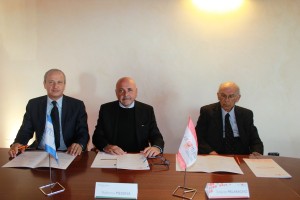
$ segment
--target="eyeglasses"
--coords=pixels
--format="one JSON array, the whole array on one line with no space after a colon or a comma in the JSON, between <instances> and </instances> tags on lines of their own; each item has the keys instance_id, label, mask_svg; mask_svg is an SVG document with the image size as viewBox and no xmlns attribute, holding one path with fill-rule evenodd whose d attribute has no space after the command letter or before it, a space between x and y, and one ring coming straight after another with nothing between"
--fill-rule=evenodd
<instances>
[{"instance_id":1,"label":"eyeglasses","mask_svg":"<svg viewBox=\"0 0 300 200\"><path fill-rule=\"evenodd\" d=\"M152 158L148 158L149 164L151 168L152 171L164 171L169 170L170 161L165 158L161 155L159 155L157 156Z\"/></svg>"},{"instance_id":2,"label":"eyeglasses","mask_svg":"<svg viewBox=\"0 0 300 200\"><path fill-rule=\"evenodd\" d=\"M233 94L227 95L223 93L218 93L219 97L223 100L227 100L226 99L230 100L234 99L237 95L238 94Z\"/></svg>"}]
</instances>

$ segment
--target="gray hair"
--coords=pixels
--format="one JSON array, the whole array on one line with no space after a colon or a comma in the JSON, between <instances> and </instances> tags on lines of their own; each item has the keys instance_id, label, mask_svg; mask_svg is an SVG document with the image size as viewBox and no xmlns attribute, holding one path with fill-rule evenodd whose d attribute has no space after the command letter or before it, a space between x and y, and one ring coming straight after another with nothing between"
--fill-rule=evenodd
<instances>
[{"instance_id":1,"label":"gray hair","mask_svg":"<svg viewBox=\"0 0 300 200\"><path fill-rule=\"evenodd\" d=\"M46 83L46 79L49 74L53 72L59 72L63 74L64 78L64 83L66 83L66 77L64 73L64 72L59 69L51 69L47 71L44 75L44 83Z\"/></svg>"},{"instance_id":2,"label":"gray hair","mask_svg":"<svg viewBox=\"0 0 300 200\"><path fill-rule=\"evenodd\" d=\"M239 86L235 83L230 81L226 82L220 84L218 92L220 92L220 90L226 87L230 87L235 89L236 90L236 94L239 95L240 95L240 90Z\"/></svg>"}]
</instances>

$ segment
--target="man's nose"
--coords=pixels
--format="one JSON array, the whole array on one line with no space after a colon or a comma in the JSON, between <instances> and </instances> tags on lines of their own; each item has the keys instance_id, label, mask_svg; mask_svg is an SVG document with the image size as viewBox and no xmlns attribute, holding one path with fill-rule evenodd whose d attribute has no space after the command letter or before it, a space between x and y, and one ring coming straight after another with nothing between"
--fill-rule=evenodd
<instances>
[{"instance_id":1,"label":"man's nose","mask_svg":"<svg viewBox=\"0 0 300 200\"><path fill-rule=\"evenodd\" d=\"M129 93L129 91L124 91L124 95L127 96Z\"/></svg>"},{"instance_id":2,"label":"man's nose","mask_svg":"<svg viewBox=\"0 0 300 200\"><path fill-rule=\"evenodd\" d=\"M56 88L58 85L58 83L54 82L53 84L53 88Z\"/></svg>"}]
</instances>

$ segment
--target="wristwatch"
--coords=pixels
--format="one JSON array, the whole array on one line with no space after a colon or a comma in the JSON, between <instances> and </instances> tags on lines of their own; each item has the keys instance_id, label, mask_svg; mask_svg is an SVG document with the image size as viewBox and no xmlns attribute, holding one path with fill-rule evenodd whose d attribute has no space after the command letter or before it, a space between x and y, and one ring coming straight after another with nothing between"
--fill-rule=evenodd
<instances>
[{"instance_id":1,"label":"wristwatch","mask_svg":"<svg viewBox=\"0 0 300 200\"><path fill-rule=\"evenodd\" d=\"M78 143L81 147L82 149L83 152L84 150L84 146L82 144Z\"/></svg>"}]
</instances>

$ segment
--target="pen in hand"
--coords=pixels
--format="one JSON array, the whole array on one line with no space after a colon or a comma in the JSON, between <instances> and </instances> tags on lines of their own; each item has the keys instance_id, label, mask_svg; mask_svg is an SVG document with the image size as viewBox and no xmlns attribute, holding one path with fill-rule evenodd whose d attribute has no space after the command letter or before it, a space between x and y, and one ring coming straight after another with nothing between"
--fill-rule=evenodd
<instances>
[{"instance_id":1,"label":"pen in hand","mask_svg":"<svg viewBox=\"0 0 300 200\"><path fill-rule=\"evenodd\" d=\"M29 145L23 145L18 147L18 151L16 152L16 156L24 152L26 148L27 150L28 146Z\"/></svg>"},{"instance_id":2,"label":"pen in hand","mask_svg":"<svg viewBox=\"0 0 300 200\"><path fill-rule=\"evenodd\" d=\"M28 147L28 145L21 145L23 146L19 146L18 148L19 152L21 149L21 151L27 149Z\"/></svg>"},{"instance_id":3,"label":"pen in hand","mask_svg":"<svg viewBox=\"0 0 300 200\"><path fill-rule=\"evenodd\" d=\"M10 157L12 157L12 158L17 156L19 154L25 151L26 148L28 148L28 145L19 145L16 147L13 146L15 145L12 145L9 152Z\"/></svg>"}]
</instances>

